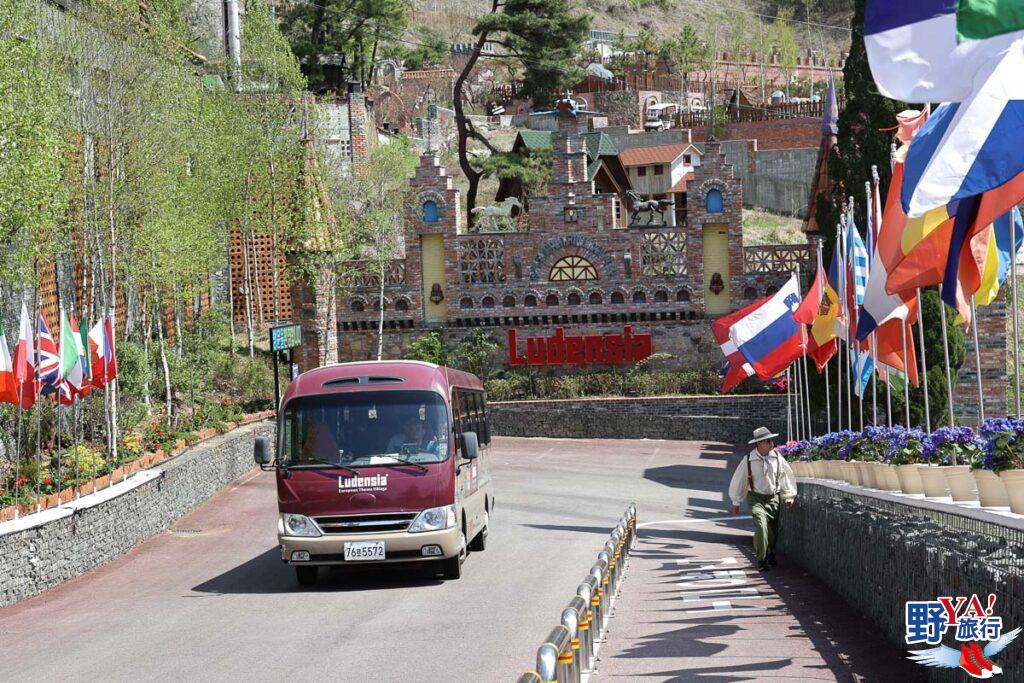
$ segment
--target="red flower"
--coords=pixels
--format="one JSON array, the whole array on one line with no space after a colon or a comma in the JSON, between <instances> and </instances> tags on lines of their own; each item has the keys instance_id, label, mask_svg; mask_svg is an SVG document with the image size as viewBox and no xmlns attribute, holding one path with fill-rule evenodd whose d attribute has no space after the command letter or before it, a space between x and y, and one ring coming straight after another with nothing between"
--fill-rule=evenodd
<instances>
[{"instance_id":1,"label":"red flower","mask_svg":"<svg viewBox=\"0 0 1024 683\"><path fill-rule=\"evenodd\" d=\"M52 480L50 476L46 476L43 481L44 484L48 486L53 484Z\"/></svg>"},{"instance_id":2,"label":"red flower","mask_svg":"<svg viewBox=\"0 0 1024 683\"><path fill-rule=\"evenodd\" d=\"M18 481L18 486L22 486L28 482L28 478L24 476L22 476Z\"/></svg>"},{"instance_id":3,"label":"red flower","mask_svg":"<svg viewBox=\"0 0 1024 683\"><path fill-rule=\"evenodd\" d=\"M70 480L71 476L70 473L65 473L65 480Z\"/></svg>"}]
</instances>

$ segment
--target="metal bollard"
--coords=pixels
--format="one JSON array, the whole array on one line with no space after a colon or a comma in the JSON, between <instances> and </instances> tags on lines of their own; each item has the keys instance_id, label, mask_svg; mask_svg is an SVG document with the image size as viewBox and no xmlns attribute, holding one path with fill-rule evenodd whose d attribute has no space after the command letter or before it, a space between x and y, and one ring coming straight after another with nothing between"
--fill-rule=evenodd
<instances>
[{"instance_id":1,"label":"metal bollard","mask_svg":"<svg viewBox=\"0 0 1024 683\"><path fill-rule=\"evenodd\" d=\"M593 613L591 622L592 642L598 641L603 632L603 607L601 597L601 591L602 569L600 565L596 565L591 568L589 575L585 581L591 589L591 608Z\"/></svg>"},{"instance_id":2,"label":"metal bollard","mask_svg":"<svg viewBox=\"0 0 1024 683\"><path fill-rule=\"evenodd\" d=\"M543 683L541 677L534 671L527 671L522 673L518 679L517 678L517 683Z\"/></svg>"},{"instance_id":3,"label":"metal bollard","mask_svg":"<svg viewBox=\"0 0 1024 683\"><path fill-rule=\"evenodd\" d=\"M638 531L637 526L637 508L635 503L631 503L628 508L628 512L631 518L631 549L635 543Z\"/></svg>"},{"instance_id":4,"label":"metal bollard","mask_svg":"<svg viewBox=\"0 0 1024 683\"><path fill-rule=\"evenodd\" d=\"M554 628L537 652L537 671L542 681L556 681L560 683L566 683L568 680L564 671L566 664L562 658L568 653L568 663L571 667L571 653L569 633L565 626L560 625Z\"/></svg>"},{"instance_id":5,"label":"metal bollard","mask_svg":"<svg viewBox=\"0 0 1024 683\"><path fill-rule=\"evenodd\" d=\"M598 560L597 565L601 568L601 573L599 591L599 595L601 602L601 630L604 631L610 618L611 595L610 588L610 579L611 573L608 567L610 559L606 551L602 551L598 556Z\"/></svg>"},{"instance_id":6,"label":"metal bollard","mask_svg":"<svg viewBox=\"0 0 1024 683\"><path fill-rule=\"evenodd\" d=\"M561 613L561 623L570 631L570 644L572 659L571 682L579 683L583 666L582 634L581 627L585 618L587 607L582 598L577 596L572 599L567 607Z\"/></svg>"},{"instance_id":7,"label":"metal bollard","mask_svg":"<svg viewBox=\"0 0 1024 683\"><path fill-rule=\"evenodd\" d=\"M618 546L617 541L613 538L606 542L603 551L608 555L609 587L609 599L617 595L617 590L619 573L618 556Z\"/></svg>"},{"instance_id":8,"label":"metal bollard","mask_svg":"<svg viewBox=\"0 0 1024 683\"><path fill-rule=\"evenodd\" d=\"M596 597L592 589L593 576L589 576L577 587L577 595L583 602L582 616L579 624L581 648L580 669L581 673L593 669L593 664L595 619L594 604Z\"/></svg>"}]
</instances>

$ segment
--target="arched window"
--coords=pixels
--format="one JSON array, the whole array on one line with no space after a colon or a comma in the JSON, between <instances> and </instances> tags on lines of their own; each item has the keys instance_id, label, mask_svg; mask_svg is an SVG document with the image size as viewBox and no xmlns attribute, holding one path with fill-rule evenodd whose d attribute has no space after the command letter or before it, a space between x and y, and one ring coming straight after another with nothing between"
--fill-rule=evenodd
<instances>
[{"instance_id":1,"label":"arched window","mask_svg":"<svg viewBox=\"0 0 1024 683\"><path fill-rule=\"evenodd\" d=\"M745 287L743 295L745 299L753 299L757 298L757 290L753 287Z\"/></svg>"},{"instance_id":2,"label":"arched window","mask_svg":"<svg viewBox=\"0 0 1024 683\"><path fill-rule=\"evenodd\" d=\"M562 281L573 281L596 280L598 277L596 269L588 260L580 256L573 255L564 257L555 262L549 273L549 280L557 282Z\"/></svg>"},{"instance_id":3,"label":"arched window","mask_svg":"<svg viewBox=\"0 0 1024 683\"><path fill-rule=\"evenodd\" d=\"M611 304L624 304L624 295L620 292L613 292L611 296Z\"/></svg>"},{"instance_id":4,"label":"arched window","mask_svg":"<svg viewBox=\"0 0 1024 683\"><path fill-rule=\"evenodd\" d=\"M724 209L724 203L723 196L720 190L716 189L712 189L708 191L705 200L705 211L708 213L721 213Z\"/></svg>"},{"instance_id":5,"label":"arched window","mask_svg":"<svg viewBox=\"0 0 1024 683\"><path fill-rule=\"evenodd\" d=\"M524 301L524 306L529 307L537 307L537 300L535 296L531 294L525 296Z\"/></svg>"},{"instance_id":6,"label":"arched window","mask_svg":"<svg viewBox=\"0 0 1024 683\"><path fill-rule=\"evenodd\" d=\"M765 292L765 296L771 296L775 294L779 291L779 287L771 285L766 288Z\"/></svg>"},{"instance_id":7,"label":"arched window","mask_svg":"<svg viewBox=\"0 0 1024 683\"><path fill-rule=\"evenodd\" d=\"M373 304L373 310L379 312L381 309L381 301L379 298L375 298ZM385 310L387 310L387 305L385 300L384 305Z\"/></svg>"},{"instance_id":8,"label":"arched window","mask_svg":"<svg viewBox=\"0 0 1024 683\"><path fill-rule=\"evenodd\" d=\"M356 299L351 301L351 310L354 312L365 312L365 302L359 299Z\"/></svg>"},{"instance_id":9,"label":"arched window","mask_svg":"<svg viewBox=\"0 0 1024 683\"><path fill-rule=\"evenodd\" d=\"M654 299L656 303L664 303L668 301L668 292L664 290L658 290L655 294Z\"/></svg>"},{"instance_id":10,"label":"arched window","mask_svg":"<svg viewBox=\"0 0 1024 683\"><path fill-rule=\"evenodd\" d=\"M515 306L515 299L513 295L507 295L503 298L502 303L503 307L507 308L511 308Z\"/></svg>"},{"instance_id":11,"label":"arched window","mask_svg":"<svg viewBox=\"0 0 1024 683\"><path fill-rule=\"evenodd\" d=\"M485 308L495 308L495 299L491 296L485 296L481 302L481 306Z\"/></svg>"},{"instance_id":12,"label":"arched window","mask_svg":"<svg viewBox=\"0 0 1024 683\"><path fill-rule=\"evenodd\" d=\"M460 300L460 308L464 309L468 309L473 307L473 302L472 298L468 297L462 297Z\"/></svg>"},{"instance_id":13,"label":"arched window","mask_svg":"<svg viewBox=\"0 0 1024 683\"><path fill-rule=\"evenodd\" d=\"M573 292L568 295L568 305L581 305L581 297L577 292Z\"/></svg>"},{"instance_id":14,"label":"arched window","mask_svg":"<svg viewBox=\"0 0 1024 683\"><path fill-rule=\"evenodd\" d=\"M434 223L439 221L439 210L436 201L429 199L422 204L423 220L426 223Z\"/></svg>"},{"instance_id":15,"label":"arched window","mask_svg":"<svg viewBox=\"0 0 1024 683\"><path fill-rule=\"evenodd\" d=\"M639 290L634 292L633 297L633 303L646 303L646 294L642 291Z\"/></svg>"},{"instance_id":16,"label":"arched window","mask_svg":"<svg viewBox=\"0 0 1024 683\"><path fill-rule=\"evenodd\" d=\"M545 301L546 305L550 307L554 307L559 305L559 300L557 294L552 293L547 296Z\"/></svg>"},{"instance_id":17,"label":"arched window","mask_svg":"<svg viewBox=\"0 0 1024 683\"><path fill-rule=\"evenodd\" d=\"M676 302L690 302L691 296L689 290L684 288L677 291L676 296Z\"/></svg>"},{"instance_id":18,"label":"arched window","mask_svg":"<svg viewBox=\"0 0 1024 683\"><path fill-rule=\"evenodd\" d=\"M592 305L599 305L603 303L602 295L598 292L594 292L589 295L589 303Z\"/></svg>"},{"instance_id":19,"label":"arched window","mask_svg":"<svg viewBox=\"0 0 1024 683\"><path fill-rule=\"evenodd\" d=\"M394 307L396 311L407 311L409 308L409 303L407 299L401 298L395 302Z\"/></svg>"}]
</instances>

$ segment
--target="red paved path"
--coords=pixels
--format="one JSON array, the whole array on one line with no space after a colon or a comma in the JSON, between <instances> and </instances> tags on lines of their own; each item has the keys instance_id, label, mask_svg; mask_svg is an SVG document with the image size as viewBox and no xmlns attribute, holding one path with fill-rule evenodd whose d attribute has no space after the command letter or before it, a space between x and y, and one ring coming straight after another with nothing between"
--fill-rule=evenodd
<instances>
[{"instance_id":1,"label":"red paved path","mask_svg":"<svg viewBox=\"0 0 1024 683\"><path fill-rule=\"evenodd\" d=\"M828 681L899 681L903 683L926 680L920 667L906 660L902 652L885 642L869 622L854 615L845 603L820 582L780 557L781 567L767 573L757 572L753 556L749 519L736 520L723 511L720 522L689 520L674 524L654 524L642 529L610 625L607 642L601 647L596 676L590 680L715 681L811 680ZM741 589L742 593L701 592Z\"/></svg>"}]
</instances>

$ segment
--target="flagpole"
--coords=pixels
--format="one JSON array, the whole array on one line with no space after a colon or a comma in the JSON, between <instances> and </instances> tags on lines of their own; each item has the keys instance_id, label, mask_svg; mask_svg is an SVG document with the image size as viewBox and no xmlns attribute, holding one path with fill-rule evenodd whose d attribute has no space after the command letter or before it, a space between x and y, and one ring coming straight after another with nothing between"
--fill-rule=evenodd
<instances>
[{"instance_id":1,"label":"flagpole","mask_svg":"<svg viewBox=\"0 0 1024 683\"><path fill-rule=\"evenodd\" d=\"M1013 354L1015 389L1015 415L1020 418L1021 412L1021 390L1019 348L1019 331L1017 285L1018 272L1017 267L1016 230L1016 222L1011 215L1010 226L1010 245L1013 252L1011 260L1011 268L1010 272L1012 276L1011 291L1013 314Z\"/></svg>"},{"instance_id":2,"label":"flagpole","mask_svg":"<svg viewBox=\"0 0 1024 683\"><path fill-rule=\"evenodd\" d=\"M825 384L826 412L826 433L831 432L831 412L828 361L824 362ZM817 265L817 269L819 273L823 271L822 244L819 238L816 245ZM819 312L821 302L824 296L824 286L819 289Z\"/></svg>"},{"instance_id":3,"label":"flagpole","mask_svg":"<svg viewBox=\"0 0 1024 683\"><path fill-rule=\"evenodd\" d=\"M801 384L799 378L799 368L797 363L791 364L794 387L794 436L797 441L801 440L803 431L803 418L802 397Z\"/></svg>"},{"instance_id":4,"label":"flagpole","mask_svg":"<svg viewBox=\"0 0 1024 683\"><path fill-rule=\"evenodd\" d=\"M887 369L886 374L886 380L885 384L886 388L886 410L887 420L886 425L891 428L892 426L892 415L891 394L890 373Z\"/></svg>"},{"instance_id":5,"label":"flagpole","mask_svg":"<svg viewBox=\"0 0 1024 683\"><path fill-rule=\"evenodd\" d=\"M42 409L37 406L35 412L36 418L36 457L37 461L36 476L36 512L42 511L41 501L41 495L42 477L40 476L42 471L42 450L41 445ZM40 402L39 389L39 356L38 329L33 329L31 338L33 349L33 377L36 393L36 403ZM40 303L37 287L34 303L33 318L34 324L38 325L40 310Z\"/></svg>"},{"instance_id":6,"label":"flagpole","mask_svg":"<svg viewBox=\"0 0 1024 683\"><path fill-rule=\"evenodd\" d=\"M847 428L852 431L852 407L853 389L852 385L854 370L852 366L853 347L851 341L851 313L849 309L848 291L849 287L848 255L848 247L849 235L845 228L843 234L844 239L842 247L843 261L842 277L843 281L843 289L842 298L846 321L847 367ZM849 217L853 211L853 204L852 197L850 197L847 218L849 224Z\"/></svg>"},{"instance_id":7,"label":"flagpole","mask_svg":"<svg viewBox=\"0 0 1024 683\"><path fill-rule=\"evenodd\" d=\"M970 301L973 334L978 391L979 405L979 426L985 419L985 413L981 361L978 334L978 330L977 313L975 303L975 297L972 293Z\"/></svg>"},{"instance_id":8,"label":"flagpole","mask_svg":"<svg viewBox=\"0 0 1024 683\"><path fill-rule=\"evenodd\" d=\"M901 333L903 353L904 363L904 391L906 428L911 429L909 398L909 365L907 353L906 324L901 325Z\"/></svg>"},{"instance_id":9,"label":"flagpole","mask_svg":"<svg viewBox=\"0 0 1024 683\"><path fill-rule=\"evenodd\" d=\"M869 270L873 262L874 253L877 249L878 217L875 212L875 195L873 189L879 179L877 166L873 165L871 171L873 180L865 182L866 201L868 221L868 233L871 247L868 251L868 258ZM878 372L876 347L877 337L873 331L870 341L870 354L872 361L872 422L875 427L878 423L877 386L877 376Z\"/></svg>"},{"instance_id":10,"label":"flagpole","mask_svg":"<svg viewBox=\"0 0 1024 683\"><path fill-rule=\"evenodd\" d=\"M939 306L940 310L944 357L947 389L947 399L950 427L955 427L952 384L951 379L951 372L949 356L946 311L946 305L942 297L942 286L940 283L939 288L940 301Z\"/></svg>"},{"instance_id":11,"label":"flagpole","mask_svg":"<svg viewBox=\"0 0 1024 683\"><path fill-rule=\"evenodd\" d=\"M16 465L15 488L15 508L14 519L18 519L20 511L20 464L23 412L24 381L19 381L18 402L17 435L15 453Z\"/></svg>"},{"instance_id":12,"label":"flagpole","mask_svg":"<svg viewBox=\"0 0 1024 683\"><path fill-rule=\"evenodd\" d=\"M920 288L916 288L916 293L918 308L918 334L921 351L920 366L920 373L924 400L925 420L925 425L926 433L931 434L930 413L930 402L928 388L927 365L924 333L923 304ZM906 358L904 362L909 362Z\"/></svg>"},{"instance_id":13,"label":"flagpole","mask_svg":"<svg viewBox=\"0 0 1024 683\"><path fill-rule=\"evenodd\" d=\"M839 265L837 272L839 283L838 301L840 305L840 313L846 326L846 313L845 260L843 256L843 223L846 217L843 216L840 223L837 227L837 243L839 258ZM837 337L838 367L837 374L837 387L839 395L837 399L838 421L838 430L842 431L843 406L842 405L843 381L845 374L843 367L843 358L846 354L841 345L847 339Z\"/></svg>"},{"instance_id":14,"label":"flagpole","mask_svg":"<svg viewBox=\"0 0 1024 683\"><path fill-rule=\"evenodd\" d=\"M786 387L787 409L787 442L793 440L793 426L791 404L791 396L792 384L790 378L790 371L788 367L786 369Z\"/></svg>"},{"instance_id":15,"label":"flagpole","mask_svg":"<svg viewBox=\"0 0 1024 683\"><path fill-rule=\"evenodd\" d=\"M873 331L871 335L872 380L872 421L874 426L878 426L878 413L877 390L877 377L878 371L876 341L876 335Z\"/></svg>"}]
</instances>

